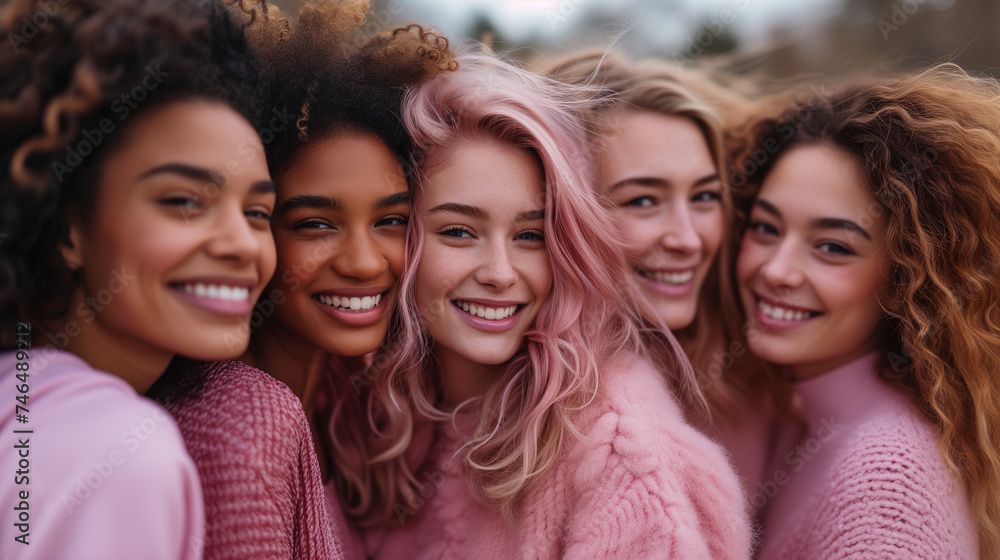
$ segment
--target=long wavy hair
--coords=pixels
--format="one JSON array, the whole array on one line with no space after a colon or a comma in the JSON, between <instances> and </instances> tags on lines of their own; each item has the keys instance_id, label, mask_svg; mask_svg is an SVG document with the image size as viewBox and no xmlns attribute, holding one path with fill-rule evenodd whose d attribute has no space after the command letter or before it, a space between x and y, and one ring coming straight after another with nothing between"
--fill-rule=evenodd
<instances>
[{"instance_id":1,"label":"long wavy hair","mask_svg":"<svg viewBox=\"0 0 1000 560\"><path fill-rule=\"evenodd\" d=\"M885 251L891 263L890 285L895 288L894 301L885 302L884 357L879 373L909 394L936 428L945 465L965 484L977 524L982 558L1000 558L1000 408L1000 229L1000 86L994 79L971 76L953 64L942 64L908 77L862 80L826 96L813 95L776 117L759 120L749 127L751 141L742 161L748 179L736 197L741 230L745 225L751 203L775 161L792 146L809 143L825 143L853 155L861 167L874 203L870 215L886 223ZM783 376L775 376L774 386L788 388Z\"/></svg>"},{"instance_id":2,"label":"long wavy hair","mask_svg":"<svg viewBox=\"0 0 1000 560\"><path fill-rule=\"evenodd\" d=\"M419 205L425 172L446 158L450 148L472 139L490 139L525 150L540 162L544 178L546 248L550 256L554 287L526 336L526 344L476 402L467 403L478 417L475 433L458 453L472 491L479 499L498 508L509 522L521 500L551 468L567 440L578 435L575 423L576 413L596 397L601 378L613 364L649 356L689 385L695 381L678 344L664 327L659 340L663 346L651 353L637 318L642 312L628 292L620 241L610 214L593 196L591 166L584 132L574 110L587 101L586 91L529 73L515 64L491 56L462 53L458 71L441 76L407 94L403 117L416 149L417 184L412 195ZM338 474L342 503L348 513L365 524L387 524L398 505L412 507L419 502L420 482L413 472L421 465L429 448L413 436L452 416L439 402L439 380L431 357L432 343L414 297L415 274L424 241L420 215L411 218L407 250L407 263L395 326L385 347L363 379L352 382L358 392L345 391L339 409L351 408L343 402L357 399L364 411L362 422L343 420L334 425L334 452L343 473ZM352 425L363 425L364 432L350 432Z\"/></svg>"},{"instance_id":3,"label":"long wavy hair","mask_svg":"<svg viewBox=\"0 0 1000 560\"><path fill-rule=\"evenodd\" d=\"M727 170L730 162L724 139L727 121L739 115L745 103L735 91L720 86L713 80L709 71L655 59L636 60L619 51L589 49L545 63L542 68L559 81L600 87L614 94L616 103L594 104L585 116L595 159L600 157L606 132L605 113L612 108L625 108L687 118L696 124L704 136L721 183L721 201L724 236L700 293L696 316L691 324L674 332L693 364L701 387L713 413L725 414L738 408L739 397L749 397L757 385L743 376L723 375L712 354L724 349L726 340L734 340L738 333L740 313L732 284L732 265L735 253L734 210ZM745 367L748 372L760 371L755 368Z\"/></svg>"},{"instance_id":4,"label":"long wavy hair","mask_svg":"<svg viewBox=\"0 0 1000 560\"><path fill-rule=\"evenodd\" d=\"M41 0L13 0L0 7L0 32L8 41L0 50L0 302L0 347L13 343L12 328L17 321L47 321L65 316L81 275L66 265L59 248L67 244L71 212L87 220L99 184L102 165L126 140L137 115L172 101L201 98L230 106L256 127L263 103L266 81L264 69L251 51L242 26L243 14L215 0L79 0L58 4ZM144 94L141 103L126 100L138 89ZM27 36L26 22L35 22L35 31Z\"/></svg>"}]
</instances>

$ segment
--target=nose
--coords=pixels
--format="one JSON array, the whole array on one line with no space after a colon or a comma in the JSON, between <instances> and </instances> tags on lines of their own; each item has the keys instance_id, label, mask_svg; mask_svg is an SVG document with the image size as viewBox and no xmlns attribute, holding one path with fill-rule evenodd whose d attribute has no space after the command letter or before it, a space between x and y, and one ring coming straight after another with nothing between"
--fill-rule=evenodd
<instances>
[{"instance_id":1,"label":"nose","mask_svg":"<svg viewBox=\"0 0 1000 560\"><path fill-rule=\"evenodd\" d=\"M493 287L499 292L517 283L517 273L514 268L510 248L503 240L497 240L489 243L482 256L482 261L474 276L475 280L480 284Z\"/></svg>"},{"instance_id":2,"label":"nose","mask_svg":"<svg viewBox=\"0 0 1000 560\"><path fill-rule=\"evenodd\" d=\"M771 288L777 290L782 289L789 290L799 287L804 281L805 277L801 261L803 257L800 250L793 240L787 238L779 244L771 255L763 264L760 269L761 275Z\"/></svg>"},{"instance_id":3,"label":"nose","mask_svg":"<svg viewBox=\"0 0 1000 560\"><path fill-rule=\"evenodd\" d=\"M241 264L251 262L258 258L264 248L264 243L270 243L273 249L273 238L269 235L263 235L259 232L254 230L240 205L233 205L222 209L216 222L211 241L207 244L207 251L213 258L232 261Z\"/></svg>"},{"instance_id":4,"label":"nose","mask_svg":"<svg viewBox=\"0 0 1000 560\"><path fill-rule=\"evenodd\" d=\"M660 238L661 247L668 252L683 255L687 255L697 252L702 247L701 239L694 227L690 210L686 203L673 204L673 208L664 221L662 234Z\"/></svg>"},{"instance_id":5,"label":"nose","mask_svg":"<svg viewBox=\"0 0 1000 560\"><path fill-rule=\"evenodd\" d=\"M370 280L377 277L387 270L388 263L378 243L373 239L368 231L350 231L344 241L333 249L334 253L330 261L331 266L338 275L359 280Z\"/></svg>"}]
</instances>

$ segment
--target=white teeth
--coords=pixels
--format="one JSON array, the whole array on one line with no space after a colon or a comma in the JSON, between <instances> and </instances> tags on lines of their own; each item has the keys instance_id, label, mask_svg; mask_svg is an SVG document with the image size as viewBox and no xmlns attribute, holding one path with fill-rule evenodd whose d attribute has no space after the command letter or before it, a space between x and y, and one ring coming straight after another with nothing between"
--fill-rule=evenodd
<instances>
[{"instance_id":1,"label":"white teeth","mask_svg":"<svg viewBox=\"0 0 1000 560\"><path fill-rule=\"evenodd\" d=\"M670 272L654 271L640 268L639 273L646 278L651 279L657 282L666 284L681 285L688 283L693 277L694 273L694 269L683 272Z\"/></svg>"},{"instance_id":2,"label":"white teeth","mask_svg":"<svg viewBox=\"0 0 1000 560\"><path fill-rule=\"evenodd\" d=\"M381 300L382 294L378 294L374 296L358 297L334 296L328 296L320 294L316 297L326 305L347 311L368 311L376 307Z\"/></svg>"},{"instance_id":3,"label":"white teeth","mask_svg":"<svg viewBox=\"0 0 1000 560\"><path fill-rule=\"evenodd\" d=\"M194 284L183 284L181 287L186 293L195 295L199 297L204 297L229 301L245 301L249 299L249 288L244 287L221 285L206 285L199 282Z\"/></svg>"},{"instance_id":4,"label":"white teeth","mask_svg":"<svg viewBox=\"0 0 1000 560\"><path fill-rule=\"evenodd\" d=\"M464 311L471 315L488 320L502 320L514 314L517 310L517 305L506 307L496 308L492 308L466 302L459 300L455 300L455 304Z\"/></svg>"},{"instance_id":5,"label":"white teeth","mask_svg":"<svg viewBox=\"0 0 1000 560\"><path fill-rule=\"evenodd\" d=\"M795 321L801 321L812 316L811 312L790 309L776 306L763 301L759 301L759 306L764 315L778 320Z\"/></svg>"}]
</instances>

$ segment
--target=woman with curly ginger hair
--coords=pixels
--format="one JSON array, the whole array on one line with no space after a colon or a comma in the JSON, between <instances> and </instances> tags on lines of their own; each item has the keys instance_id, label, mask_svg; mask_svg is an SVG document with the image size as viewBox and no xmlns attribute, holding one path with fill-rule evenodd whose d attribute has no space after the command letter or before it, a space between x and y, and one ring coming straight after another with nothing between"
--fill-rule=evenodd
<instances>
[{"instance_id":1,"label":"woman with curly ginger hair","mask_svg":"<svg viewBox=\"0 0 1000 560\"><path fill-rule=\"evenodd\" d=\"M357 410L348 425L365 429L361 436L334 441L343 460L345 507L366 529L366 543L373 558L748 558L751 535L739 485L720 448L686 424L661 370L667 370L691 385L693 374L670 332L644 333L638 318L642 301L629 294L619 237L607 212L595 198L590 185L590 156L575 110L590 102L582 89L535 75L495 56L459 54L460 68L412 90L404 104L404 119L418 153L413 218L401 291L399 334L364 380Z\"/></svg>"},{"instance_id":2,"label":"woman with curly ginger hair","mask_svg":"<svg viewBox=\"0 0 1000 560\"><path fill-rule=\"evenodd\" d=\"M162 409L143 396L177 353L214 361L239 355L250 341L244 330L255 300L274 271L274 248L268 221L276 195L254 128L265 83L263 69L251 55L240 22L217 2L144 0L54 2L15 0L0 7L0 31L7 38L0 51L0 305L3 353L0 357L0 396L19 405L19 419L5 415L2 421L3 469L19 476L0 490L8 506L0 516L5 530L0 556L23 558L200 558L204 519L198 474L174 423Z\"/></svg>"},{"instance_id":3,"label":"woman with curly ginger hair","mask_svg":"<svg viewBox=\"0 0 1000 560\"><path fill-rule=\"evenodd\" d=\"M278 192L272 222L278 268L255 312L249 349L236 360L210 363L179 362L155 386L155 394L174 415L201 473L206 500L206 558L361 558L360 546L347 526L332 481L325 496L323 483L338 466L328 449L331 412L327 404L339 394L355 390L350 384L336 385L329 373L331 358L351 360L371 353L385 342L402 274L406 228L410 212L408 185L410 140L402 124L400 104L406 87L453 68L446 39L411 25L371 37L360 31L369 2L350 0L308 4L290 19L245 2L242 7L255 16L250 24L258 52L272 69L271 125L261 133Z\"/></svg>"},{"instance_id":4,"label":"woman with curly ginger hair","mask_svg":"<svg viewBox=\"0 0 1000 560\"><path fill-rule=\"evenodd\" d=\"M752 143L741 162L749 180L736 196L744 230L736 271L743 307L752 327L746 338L751 351L772 367L776 382L794 389L806 426L790 428L771 450L773 478L762 483L751 498L762 514L764 536L760 559L868 558L996 558L1000 552L1000 384L995 374L1000 370L1000 166L1000 87L993 79L972 77L953 65L942 65L908 77L863 82L788 109L778 118L763 119L750 126Z\"/></svg>"}]
</instances>

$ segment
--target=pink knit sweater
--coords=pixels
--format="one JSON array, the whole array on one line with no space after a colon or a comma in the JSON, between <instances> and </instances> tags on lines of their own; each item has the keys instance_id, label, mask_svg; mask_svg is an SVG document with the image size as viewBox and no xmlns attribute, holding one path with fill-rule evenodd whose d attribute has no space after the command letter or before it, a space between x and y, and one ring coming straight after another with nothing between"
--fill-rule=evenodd
<instances>
[{"instance_id":1,"label":"pink knit sweater","mask_svg":"<svg viewBox=\"0 0 1000 560\"><path fill-rule=\"evenodd\" d=\"M876 373L877 352L817 377L797 384L796 390L803 400L808 429L803 434L789 429L783 443L774 448L768 476L750 496L755 505L763 505L763 546L758 558L789 560L880 559L893 558L943 560L978 558L977 535L964 488L944 467L934 428L901 392L880 380Z\"/></svg>"},{"instance_id":2,"label":"pink knit sweater","mask_svg":"<svg viewBox=\"0 0 1000 560\"><path fill-rule=\"evenodd\" d=\"M319 467L308 422L300 401L288 387L265 372L238 361L204 363L184 362L173 364L169 371L150 391L174 416L201 477L205 499L206 529L204 556L206 560L332 559L342 557L336 534L329 521Z\"/></svg>"},{"instance_id":3,"label":"pink knit sweater","mask_svg":"<svg viewBox=\"0 0 1000 560\"><path fill-rule=\"evenodd\" d=\"M585 411L580 424L585 440L570 439L554 468L526 500L513 527L506 524L497 510L483 505L472 496L453 454L471 430L472 415L459 415L456 429L449 422L441 426L424 467L416 472L419 479L426 481L426 503L397 507L397 523L365 534L369 553L376 559L645 559L748 559L752 535L740 486L721 449L684 422L680 410L661 378L648 364L641 364L605 377L599 396Z\"/></svg>"}]
</instances>

